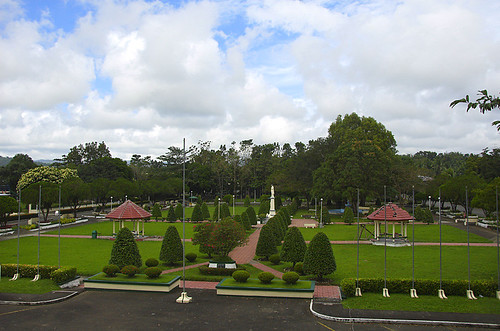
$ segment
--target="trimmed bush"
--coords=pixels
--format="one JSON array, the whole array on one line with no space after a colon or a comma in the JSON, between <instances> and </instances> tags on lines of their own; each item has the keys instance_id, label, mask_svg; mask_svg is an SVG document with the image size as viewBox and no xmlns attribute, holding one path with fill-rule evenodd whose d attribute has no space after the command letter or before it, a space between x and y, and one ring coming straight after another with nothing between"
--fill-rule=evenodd
<instances>
[{"instance_id":1,"label":"trimmed bush","mask_svg":"<svg viewBox=\"0 0 500 331\"><path fill-rule=\"evenodd\" d=\"M245 199L244 200L244 207L249 207L250 205L251 204L249 195L246 195Z\"/></svg>"},{"instance_id":2,"label":"trimmed bush","mask_svg":"<svg viewBox=\"0 0 500 331\"><path fill-rule=\"evenodd\" d=\"M251 206L249 206L246 210L246 212L247 214L251 225L256 225L257 223L257 217L254 208Z\"/></svg>"},{"instance_id":3,"label":"trimmed bush","mask_svg":"<svg viewBox=\"0 0 500 331\"><path fill-rule=\"evenodd\" d=\"M243 283L247 281L250 276L250 273L245 270L238 270L234 272L233 272L232 276L235 280L236 282Z\"/></svg>"},{"instance_id":4,"label":"trimmed bush","mask_svg":"<svg viewBox=\"0 0 500 331\"><path fill-rule=\"evenodd\" d=\"M196 260L197 256L197 254L193 252L187 252L185 256L188 261L190 262L194 262Z\"/></svg>"},{"instance_id":5,"label":"trimmed bush","mask_svg":"<svg viewBox=\"0 0 500 331\"><path fill-rule=\"evenodd\" d=\"M497 286L497 282L493 280L473 280L471 283L471 288L476 296L495 297ZM442 281L442 287L446 295L459 296L465 296L468 289L468 280L445 280ZM419 295L437 295L439 288L439 280L415 279L415 288ZM381 293L384 286L384 278L360 278L358 283L363 292ZM390 293L409 293L412 283L411 279L387 279L387 287ZM348 296L355 296L356 279L352 278L346 278L341 281L340 285L344 294Z\"/></svg>"},{"instance_id":6,"label":"trimmed bush","mask_svg":"<svg viewBox=\"0 0 500 331\"><path fill-rule=\"evenodd\" d=\"M170 222L175 222L177 219L174 208L171 204L168 210L167 217L167 221Z\"/></svg>"},{"instance_id":7,"label":"trimmed bush","mask_svg":"<svg viewBox=\"0 0 500 331\"><path fill-rule=\"evenodd\" d=\"M157 220L159 219L157 218L162 218L162 214L161 209L158 203L156 203L153 207L152 213L152 217L153 217Z\"/></svg>"},{"instance_id":8,"label":"trimmed bush","mask_svg":"<svg viewBox=\"0 0 500 331\"><path fill-rule=\"evenodd\" d=\"M307 248L307 246L305 242L302 234L297 227L290 227L285 236L280 255L281 260L288 262L292 262L295 268L296 262L303 261Z\"/></svg>"},{"instance_id":9,"label":"trimmed bush","mask_svg":"<svg viewBox=\"0 0 500 331\"><path fill-rule=\"evenodd\" d=\"M121 268L127 265L133 265L137 267L141 267L142 261L136 241L134 239L132 232L126 226L119 231L113 244L113 247L111 253L111 259L109 260L109 264L114 264Z\"/></svg>"},{"instance_id":10,"label":"trimmed bush","mask_svg":"<svg viewBox=\"0 0 500 331\"><path fill-rule=\"evenodd\" d=\"M158 266L159 262L157 259L153 258L150 258L146 260L145 265L148 267L154 267Z\"/></svg>"},{"instance_id":11,"label":"trimmed bush","mask_svg":"<svg viewBox=\"0 0 500 331\"><path fill-rule=\"evenodd\" d=\"M202 210L200 204L196 204L194 208L192 213L191 220L193 222L199 222L203 221L203 215Z\"/></svg>"},{"instance_id":12,"label":"trimmed bush","mask_svg":"<svg viewBox=\"0 0 500 331\"><path fill-rule=\"evenodd\" d=\"M283 274L282 279L284 281L288 284L295 284L298 280L300 277L298 273L293 271L291 271Z\"/></svg>"},{"instance_id":13,"label":"trimmed bush","mask_svg":"<svg viewBox=\"0 0 500 331\"><path fill-rule=\"evenodd\" d=\"M303 268L305 273L315 275L318 279L322 279L323 276L333 273L336 269L336 263L331 244L327 236L322 232L318 232L311 241L308 247L305 255Z\"/></svg>"},{"instance_id":14,"label":"trimmed bush","mask_svg":"<svg viewBox=\"0 0 500 331\"><path fill-rule=\"evenodd\" d=\"M139 270L136 266L132 265L126 265L128 266L124 266L121 270L121 273L126 275L129 277L134 277L139 271Z\"/></svg>"},{"instance_id":15,"label":"trimmed bush","mask_svg":"<svg viewBox=\"0 0 500 331\"><path fill-rule=\"evenodd\" d=\"M275 277L272 273L268 272L262 272L258 274L258 279L264 284L268 284L272 282L272 281Z\"/></svg>"},{"instance_id":16,"label":"trimmed bush","mask_svg":"<svg viewBox=\"0 0 500 331\"><path fill-rule=\"evenodd\" d=\"M20 277L25 278L33 278L37 273L37 269L38 269L37 265L31 265L19 264L19 271ZM2 276L6 276L11 277L16 273L17 268L17 264L1 264L1 270ZM39 272L41 279L50 279L50 274L59 267L55 266L51 266L39 265Z\"/></svg>"},{"instance_id":17,"label":"trimmed bush","mask_svg":"<svg viewBox=\"0 0 500 331\"><path fill-rule=\"evenodd\" d=\"M199 267L199 270L201 274L206 275L227 276L232 276L232 274L236 271L241 270L245 270L243 267L239 266L235 269L221 268L209 268L209 267L205 265Z\"/></svg>"},{"instance_id":18,"label":"trimmed bush","mask_svg":"<svg viewBox=\"0 0 500 331\"><path fill-rule=\"evenodd\" d=\"M269 261L273 264L276 265L280 264L281 261L280 256L279 254L274 254L269 257Z\"/></svg>"},{"instance_id":19,"label":"trimmed bush","mask_svg":"<svg viewBox=\"0 0 500 331\"><path fill-rule=\"evenodd\" d=\"M153 278L157 278L161 275L162 271L159 267L149 267L144 270L144 275L145 273L147 277L153 279Z\"/></svg>"},{"instance_id":20,"label":"trimmed bush","mask_svg":"<svg viewBox=\"0 0 500 331\"><path fill-rule=\"evenodd\" d=\"M76 275L77 269L76 267L62 267L58 269L51 272L50 277L54 282L58 284L67 282L72 280L75 279Z\"/></svg>"},{"instance_id":21,"label":"trimmed bush","mask_svg":"<svg viewBox=\"0 0 500 331\"><path fill-rule=\"evenodd\" d=\"M175 208L175 212L176 220L182 220L183 216L183 210L182 203L178 203Z\"/></svg>"},{"instance_id":22,"label":"trimmed bush","mask_svg":"<svg viewBox=\"0 0 500 331\"><path fill-rule=\"evenodd\" d=\"M300 262L296 263L294 267L294 271L298 273L299 275L303 275L303 262Z\"/></svg>"},{"instance_id":23,"label":"trimmed bush","mask_svg":"<svg viewBox=\"0 0 500 331\"><path fill-rule=\"evenodd\" d=\"M353 211L350 207L346 207L344 210L343 219L344 222L348 224L352 224L354 221L354 215Z\"/></svg>"},{"instance_id":24,"label":"trimmed bush","mask_svg":"<svg viewBox=\"0 0 500 331\"><path fill-rule=\"evenodd\" d=\"M201 206L202 214L203 219L205 220L209 220L210 218L210 213L207 205L204 201Z\"/></svg>"},{"instance_id":25,"label":"trimmed bush","mask_svg":"<svg viewBox=\"0 0 500 331\"><path fill-rule=\"evenodd\" d=\"M115 277L116 275L116 273L120 272L120 269L117 265L112 264L105 266L102 270L106 275L108 277Z\"/></svg>"},{"instance_id":26,"label":"trimmed bush","mask_svg":"<svg viewBox=\"0 0 500 331\"><path fill-rule=\"evenodd\" d=\"M274 231L266 224L260 231L260 235L258 241L256 249L256 255L265 257L267 260L272 255L278 253L276 245L276 240L274 235Z\"/></svg>"},{"instance_id":27,"label":"trimmed bush","mask_svg":"<svg viewBox=\"0 0 500 331\"><path fill-rule=\"evenodd\" d=\"M172 264L183 259L183 248L181 240L178 232L176 226L170 225L167 229L163 239L159 257L160 260L168 264Z\"/></svg>"}]
</instances>

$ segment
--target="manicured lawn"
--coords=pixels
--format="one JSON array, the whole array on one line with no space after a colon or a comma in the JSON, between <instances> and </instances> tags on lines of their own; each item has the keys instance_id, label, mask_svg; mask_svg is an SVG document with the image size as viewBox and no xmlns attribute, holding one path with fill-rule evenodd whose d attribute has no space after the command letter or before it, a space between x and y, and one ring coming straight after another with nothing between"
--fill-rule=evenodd
<instances>
[{"instance_id":1,"label":"manicured lawn","mask_svg":"<svg viewBox=\"0 0 500 331\"><path fill-rule=\"evenodd\" d=\"M471 280L488 279L497 279L496 247L470 247L471 263ZM443 264L442 262L443 279L468 279L467 264L467 247L461 247L447 246L442 249ZM439 249L435 246L415 246L415 278L426 279L439 279ZM412 279L412 256L411 247L387 247L387 278L401 278ZM360 278L369 278L384 277L384 246L360 245ZM343 278L356 277L356 245L332 245L333 250L336 261L337 269L329 278L338 285ZM281 272L286 268L291 267L292 263L285 262L276 266L264 261L263 263ZM311 277L304 276L300 279L306 279Z\"/></svg>"},{"instance_id":2,"label":"manicured lawn","mask_svg":"<svg viewBox=\"0 0 500 331\"><path fill-rule=\"evenodd\" d=\"M61 238L61 264L64 266L76 266L78 275L93 275L101 271L104 266L108 264L110 257L113 241L109 240L82 239L72 238ZM57 265L58 261L58 238L41 237L40 252L40 264L51 265ZM34 237L26 237L20 239L20 264L37 264L37 254L38 240L36 236ZM0 261L3 263L17 263L17 239L0 241ZM144 241L137 242L143 263L150 257L158 259L161 246L161 241ZM200 257L198 250L198 246L193 246L190 242L186 242L186 252L194 252L199 256L194 263L200 263L208 260ZM164 269L171 268L159 264ZM182 266L181 262L174 267Z\"/></svg>"},{"instance_id":3,"label":"manicured lawn","mask_svg":"<svg viewBox=\"0 0 500 331\"><path fill-rule=\"evenodd\" d=\"M186 269L185 273L186 277L186 280L209 281L218 282L222 280L231 276L204 275L200 273L198 268L193 268L189 269ZM246 270L250 273L250 277L257 278L258 274L263 271L256 268L249 264L245 264L244 266ZM169 274L182 277L182 270L175 272Z\"/></svg>"},{"instance_id":4,"label":"manicured lawn","mask_svg":"<svg viewBox=\"0 0 500 331\"><path fill-rule=\"evenodd\" d=\"M42 279L32 283L31 279L25 278L20 278L15 281L9 281L9 277L2 277L0 281L0 292L5 293L24 293L41 294L61 289L51 280L49 279Z\"/></svg>"},{"instance_id":5,"label":"manicured lawn","mask_svg":"<svg viewBox=\"0 0 500 331\"><path fill-rule=\"evenodd\" d=\"M114 277L107 277L105 273L102 272L97 274L89 279L96 280L114 281L119 282L136 282L159 283L167 283L177 276L170 274L161 275L157 278L149 278L143 274L137 274L133 277L129 277L123 274L118 274Z\"/></svg>"},{"instance_id":6,"label":"manicured lawn","mask_svg":"<svg viewBox=\"0 0 500 331\"><path fill-rule=\"evenodd\" d=\"M478 300L470 300L465 297L449 296L447 300L440 299L436 296L421 296L417 299L410 298L409 294L391 294L390 298L384 298L381 293L363 293L363 297L351 297L341 302L345 308L356 309L396 310L415 311L455 312L460 313L489 314L500 314L500 300L493 298L478 298Z\"/></svg>"},{"instance_id":7,"label":"manicured lawn","mask_svg":"<svg viewBox=\"0 0 500 331\"><path fill-rule=\"evenodd\" d=\"M324 232L331 241L355 241L357 234L357 226L355 223L351 225L334 224L326 225L323 229L315 228L299 228L306 241L310 241L317 232ZM415 242L439 242L439 225L435 224L430 225L415 225ZM453 227L449 225L442 225L442 242L449 243L467 242L467 233L464 231ZM491 241L477 235L470 233L470 242L475 243L487 243ZM408 238L412 240L412 225L408 224ZM371 238L365 230L362 234L362 239ZM367 227L372 233L374 232L373 225L367 225ZM401 226L396 226L396 232L401 232ZM388 225L389 233L392 233L392 225Z\"/></svg>"},{"instance_id":8,"label":"manicured lawn","mask_svg":"<svg viewBox=\"0 0 500 331\"><path fill-rule=\"evenodd\" d=\"M235 213L236 215L240 215L248 208L241 205L235 205ZM187 218L191 218L194 207L186 207L185 210L185 217ZM213 205L207 205L209 211L211 216L213 216L215 208ZM162 210L162 216L166 219L168 214L168 210ZM252 206L257 214L258 212L259 206L257 205L252 205ZM232 216L233 212L233 208L232 205L229 205L229 210Z\"/></svg>"},{"instance_id":9,"label":"manicured lawn","mask_svg":"<svg viewBox=\"0 0 500 331\"><path fill-rule=\"evenodd\" d=\"M288 284L281 280L276 278L272 280L271 284L266 284L262 283L259 279L255 279L249 278L246 282L242 283L237 282L232 278L228 278L220 285L225 286L230 286L248 288L266 288L273 289L271 288L290 289L307 289L311 288L311 281L298 281L295 285Z\"/></svg>"}]
</instances>

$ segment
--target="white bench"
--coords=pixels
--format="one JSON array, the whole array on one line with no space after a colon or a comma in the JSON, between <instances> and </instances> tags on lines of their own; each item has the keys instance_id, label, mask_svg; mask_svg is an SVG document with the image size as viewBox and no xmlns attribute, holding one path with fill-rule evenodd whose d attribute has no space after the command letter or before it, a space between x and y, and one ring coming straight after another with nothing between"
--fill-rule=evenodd
<instances>
[{"instance_id":1,"label":"white bench","mask_svg":"<svg viewBox=\"0 0 500 331\"><path fill-rule=\"evenodd\" d=\"M317 225L313 223L311 224L312 223L310 223L304 224L304 227L307 228L316 228L317 226Z\"/></svg>"}]
</instances>

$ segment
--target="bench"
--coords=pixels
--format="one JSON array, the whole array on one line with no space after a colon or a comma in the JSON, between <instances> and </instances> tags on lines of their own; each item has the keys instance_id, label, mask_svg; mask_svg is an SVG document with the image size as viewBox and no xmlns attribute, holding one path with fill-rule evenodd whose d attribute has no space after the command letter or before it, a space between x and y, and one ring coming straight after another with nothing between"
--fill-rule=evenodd
<instances>
[{"instance_id":1,"label":"bench","mask_svg":"<svg viewBox=\"0 0 500 331\"><path fill-rule=\"evenodd\" d=\"M304 227L307 228L316 228L317 226L316 224L312 223L313 224L309 223L304 224Z\"/></svg>"}]
</instances>

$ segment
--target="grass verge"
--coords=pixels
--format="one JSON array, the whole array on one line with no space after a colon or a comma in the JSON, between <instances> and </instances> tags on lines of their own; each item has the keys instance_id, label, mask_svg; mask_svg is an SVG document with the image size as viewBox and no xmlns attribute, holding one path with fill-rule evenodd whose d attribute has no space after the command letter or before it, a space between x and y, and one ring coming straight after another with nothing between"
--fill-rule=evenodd
<instances>
[{"instance_id":1,"label":"grass verge","mask_svg":"<svg viewBox=\"0 0 500 331\"><path fill-rule=\"evenodd\" d=\"M231 278L227 278L224 282L219 285L225 286L247 288L254 288L271 289L275 288L286 289L311 289L311 281L298 281L295 285L290 284L278 279L273 279L270 284L265 284L260 281L261 280L249 278L246 282L242 283L237 282Z\"/></svg>"},{"instance_id":2,"label":"grass verge","mask_svg":"<svg viewBox=\"0 0 500 331\"><path fill-rule=\"evenodd\" d=\"M3 277L0 281L0 292L5 293L22 293L41 294L49 292L60 289L52 280L48 279L42 279L32 283L31 279L25 278L20 278L15 281L9 281L9 277Z\"/></svg>"}]
</instances>

